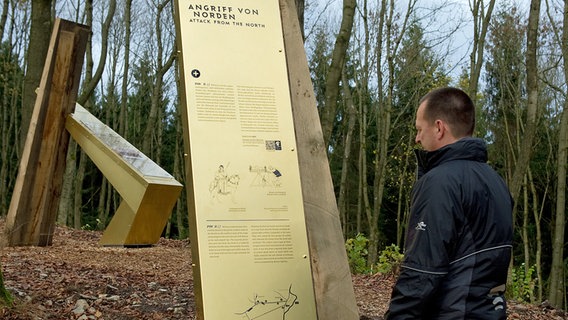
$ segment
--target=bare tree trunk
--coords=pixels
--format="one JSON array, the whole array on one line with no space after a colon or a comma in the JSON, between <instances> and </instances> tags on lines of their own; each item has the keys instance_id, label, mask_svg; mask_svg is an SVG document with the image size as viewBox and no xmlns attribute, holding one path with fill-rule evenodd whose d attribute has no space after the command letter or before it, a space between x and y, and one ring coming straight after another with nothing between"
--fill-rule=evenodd
<instances>
[{"instance_id":1,"label":"bare tree trunk","mask_svg":"<svg viewBox=\"0 0 568 320\"><path fill-rule=\"evenodd\" d=\"M335 122L337 105L337 99L339 95L339 85L352 30L356 5L356 0L343 0L343 14L340 29L333 50L331 64L326 79L325 91L326 93L324 105L321 112L321 123L324 141L327 147L329 144Z\"/></svg>"},{"instance_id":2,"label":"bare tree trunk","mask_svg":"<svg viewBox=\"0 0 568 320\"><path fill-rule=\"evenodd\" d=\"M67 168L72 167L76 167L78 168L68 173L74 175L65 177L66 181L72 179L74 186L69 192L71 192L67 198L71 201L67 206L71 209L68 212L73 223L73 228L80 229L82 225L81 219L82 213L82 198L83 192L82 188L86 167L86 159L87 155L81 150L75 153L72 157L68 157ZM92 38L89 38L89 41L87 42L85 58L85 70L84 83L92 86L93 80L93 68L94 64L93 57L93 51ZM93 25L93 0L86 0L85 7L86 25ZM85 88L83 85L83 92L77 98L77 102L88 110L91 110L91 104L88 99L90 95L85 94ZM106 46L105 50L100 52L102 56L106 56ZM77 157L79 157L79 162L77 165ZM60 202L60 208L62 205Z\"/></svg>"},{"instance_id":3,"label":"bare tree trunk","mask_svg":"<svg viewBox=\"0 0 568 320\"><path fill-rule=\"evenodd\" d=\"M18 127L18 109L21 105L18 103L21 92L20 88L21 84L21 75L12 74L13 83L4 82L4 95L2 101L0 120L0 146L2 146L0 153L0 216L5 216L8 212L10 198L9 191L16 176L16 172L18 167L16 162L10 159L16 159L19 153L17 129ZM9 88L10 86L19 88L17 89Z\"/></svg>"},{"instance_id":4,"label":"bare tree trunk","mask_svg":"<svg viewBox=\"0 0 568 320\"><path fill-rule=\"evenodd\" d=\"M526 173L534 148L533 143L537 128L539 104L538 103L538 77L537 54L538 31L540 10L540 0L532 0L531 2L527 32L527 48L526 61L527 77L526 82L527 88L527 116L524 134L521 140L523 141L513 174L512 181L510 187L513 199L517 204L523 179Z\"/></svg>"},{"instance_id":5,"label":"bare tree trunk","mask_svg":"<svg viewBox=\"0 0 568 320\"><path fill-rule=\"evenodd\" d=\"M117 104L117 100L115 88L117 87L117 75L118 63L120 60L120 44L116 44L111 47L111 57L110 74L108 77L109 84L105 86L106 91L105 95L107 103L103 105L104 117L103 122L110 126L115 130L118 128L120 119L117 116L119 107ZM97 208L97 223L96 228L99 230L103 230L106 226L109 213L107 208L110 201L106 199L113 197L113 189L107 178L103 176L102 179Z\"/></svg>"},{"instance_id":6,"label":"bare tree trunk","mask_svg":"<svg viewBox=\"0 0 568 320\"><path fill-rule=\"evenodd\" d=\"M27 53L27 58L26 73L24 81L23 97L21 115L22 115L20 137L20 150L23 150L23 145L25 142L30 120L35 102L36 98L36 90L39 86L48 49L53 24L51 10L52 0L32 0L31 23L29 45Z\"/></svg>"},{"instance_id":7,"label":"bare tree trunk","mask_svg":"<svg viewBox=\"0 0 568 320\"><path fill-rule=\"evenodd\" d=\"M478 88L478 83L484 59L483 58L485 47L485 41L487 32L490 22L493 9L496 1L494 0L490 0L488 6L487 11L484 15L484 6L483 8L484 1L480 0L473 0L471 4L471 9L473 17L474 26L472 49L470 56L470 80L468 92L472 99L476 99Z\"/></svg>"},{"instance_id":8,"label":"bare tree trunk","mask_svg":"<svg viewBox=\"0 0 568 320\"><path fill-rule=\"evenodd\" d=\"M82 203L82 194L83 196L82 187L82 183L84 179L87 161L87 155L81 150L80 155L79 163L76 174L76 182L73 203L72 209L73 217L73 227L76 229L80 229L82 226L82 209L81 211Z\"/></svg>"},{"instance_id":9,"label":"bare tree trunk","mask_svg":"<svg viewBox=\"0 0 568 320\"><path fill-rule=\"evenodd\" d=\"M2 12L0 18L0 39L3 39L5 27L6 27L7 19L8 15L8 11L10 7L10 1L8 0L3 0L2 8Z\"/></svg>"},{"instance_id":10,"label":"bare tree trunk","mask_svg":"<svg viewBox=\"0 0 568 320\"><path fill-rule=\"evenodd\" d=\"M366 102L369 95L369 69L371 52L370 39L370 33L368 19L369 15L367 3L367 0L363 0L363 10L364 48L363 65L360 78L357 82L358 105L359 139L358 182L357 213L356 211L356 234L362 233L362 215L370 216L371 212L368 195L367 170L367 160L366 156L367 140L366 142L367 132L367 121L368 107Z\"/></svg>"},{"instance_id":11,"label":"bare tree trunk","mask_svg":"<svg viewBox=\"0 0 568 320\"><path fill-rule=\"evenodd\" d=\"M386 97L379 88L378 108L376 120L377 126L377 150L374 163L374 192L373 196L374 200L371 220L369 222L369 237L368 260L369 265L376 263L378 255L378 247L380 236L379 226L380 222L380 212L382 207L386 177L386 169L388 161L389 141L391 133L391 117L394 93L394 85L395 81L394 76L395 71L394 58L398 54L398 49L405 33L409 20L413 13L416 0L409 1L404 19L398 30L394 30L395 6L395 1L391 0L389 5L389 13L385 15L386 21L386 47L388 71L387 93ZM380 67L380 56L377 60ZM377 46L383 46L380 41ZM386 6L386 1L382 3ZM381 73L380 69L377 73Z\"/></svg>"},{"instance_id":12,"label":"bare tree trunk","mask_svg":"<svg viewBox=\"0 0 568 320\"><path fill-rule=\"evenodd\" d=\"M2 147L0 151L0 215L5 216L8 210L8 199L10 198L8 195L8 176L9 166L8 155L13 148ZM0 119L4 123L0 123L0 146L8 146L8 135L9 119L6 119L8 112L8 108L3 110L3 114Z\"/></svg>"},{"instance_id":13,"label":"bare tree trunk","mask_svg":"<svg viewBox=\"0 0 568 320\"><path fill-rule=\"evenodd\" d=\"M367 218L371 216L371 209L368 196L367 167L367 143L366 139L367 135L367 115L368 111L366 103L359 99L359 124L360 122L359 131L359 174L358 178L359 190L358 204L357 221L357 233L362 233L362 216L364 213ZM359 94L360 98L363 96Z\"/></svg>"},{"instance_id":14,"label":"bare tree trunk","mask_svg":"<svg viewBox=\"0 0 568 320\"><path fill-rule=\"evenodd\" d=\"M71 219L68 219L72 213L73 197L75 186L76 163L77 149L77 143L73 140L71 140L68 149L66 161L66 166L64 175L64 179L62 189L58 210L58 216L57 221L59 224L67 226Z\"/></svg>"},{"instance_id":15,"label":"bare tree trunk","mask_svg":"<svg viewBox=\"0 0 568 320\"><path fill-rule=\"evenodd\" d=\"M542 203L539 206L539 195L537 192L533 179L531 170L528 171L529 180L533 202L532 210L534 219L536 235L536 239L535 265L536 267L538 288L537 293L537 301L542 301L543 295L543 287L542 264L542 234L541 225L542 213L546 200L548 188L544 191Z\"/></svg>"},{"instance_id":16,"label":"bare tree trunk","mask_svg":"<svg viewBox=\"0 0 568 320\"><path fill-rule=\"evenodd\" d=\"M99 60L99 64L93 76L93 68L94 68L92 39L88 40L86 52L86 62L84 84L82 92L77 99L78 103L84 106L89 110L90 105L89 100L102 75L106 61L109 29L113 18L116 5L116 0L111 0L109 6L106 18L102 28L102 35L101 54ZM75 168L77 159L76 158L77 152L68 158L65 180L69 183L73 183L75 187L68 190L66 189L67 194L63 193L61 198L65 197L67 203L60 202L60 211L67 212L72 216L73 224L74 228L81 228L82 187L86 169L87 161L85 153L81 150L78 168L75 170L69 168ZM86 24L92 25L93 21L93 2L90 0L86 2L85 8ZM105 195L100 195L104 198Z\"/></svg>"},{"instance_id":17,"label":"bare tree trunk","mask_svg":"<svg viewBox=\"0 0 568 320\"><path fill-rule=\"evenodd\" d=\"M81 105L85 105L87 101L92 95L102 76L106 62L110 25L114 17L116 6L116 0L110 0L108 4L108 12L102 27L101 36L101 48L98 67L94 75L85 80L82 92L76 101ZM86 5L87 15L87 24L92 25L92 16L93 4L92 0L88 0ZM93 68L92 57L92 52L88 52L86 56L90 57L90 67L88 64L87 68L91 73ZM92 48L91 40L89 42L88 48Z\"/></svg>"},{"instance_id":18,"label":"bare tree trunk","mask_svg":"<svg viewBox=\"0 0 568 320\"><path fill-rule=\"evenodd\" d=\"M106 228L110 213L112 212L116 212L117 209L121 200L119 194L114 189L110 187L110 182L105 178L106 183L109 187L106 188L107 193L106 200L104 206L104 219L105 220L101 219L102 223L101 227L102 227Z\"/></svg>"},{"instance_id":19,"label":"bare tree trunk","mask_svg":"<svg viewBox=\"0 0 568 320\"><path fill-rule=\"evenodd\" d=\"M107 197L108 198L112 196L112 192L106 191L112 188L105 176L102 177L101 188L99 193L99 197L97 210L98 214L97 216L98 222L97 229L102 230L106 225L109 212L106 210L108 201Z\"/></svg>"},{"instance_id":20,"label":"bare tree trunk","mask_svg":"<svg viewBox=\"0 0 568 320\"><path fill-rule=\"evenodd\" d=\"M531 266L530 258L529 233L529 207L528 188L527 183L528 177L525 175L523 187L522 189L523 193L523 222L521 234L523 244L524 262L525 274L527 274Z\"/></svg>"},{"instance_id":21,"label":"bare tree trunk","mask_svg":"<svg viewBox=\"0 0 568 320\"><path fill-rule=\"evenodd\" d=\"M181 132L181 122L179 119L176 123L176 142L174 150L175 150L174 165L173 175L179 181L184 181L183 176L184 171L183 166L184 161L181 157L183 156L183 148L179 148L183 143L180 138L182 137ZM183 196L177 199L175 211L177 230L178 228L178 238L183 238L189 236L185 226L183 217L188 212L184 208Z\"/></svg>"},{"instance_id":22,"label":"bare tree trunk","mask_svg":"<svg viewBox=\"0 0 568 320\"><path fill-rule=\"evenodd\" d=\"M352 143L352 138L357 118L357 111L353 103L353 100L345 72L343 72L343 88L345 99L346 108L348 109L347 116L348 123L345 135L344 149L342 165L338 203L338 207L342 224L343 234L345 235L347 231L347 208L346 201L347 179L348 175Z\"/></svg>"},{"instance_id":23,"label":"bare tree trunk","mask_svg":"<svg viewBox=\"0 0 568 320\"><path fill-rule=\"evenodd\" d=\"M161 158L162 158L163 137L164 131L164 123L161 119L163 118L164 108L161 107L157 109L158 113L157 118L157 122L155 128L156 132L156 136L155 141L156 141L156 145L154 149L154 154L153 158L154 158L156 163L161 166L162 164Z\"/></svg>"},{"instance_id":24,"label":"bare tree trunk","mask_svg":"<svg viewBox=\"0 0 568 320\"><path fill-rule=\"evenodd\" d=\"M407 224L409 209L408 211L409 205L408 193L404 191L405 187L406 177L407 177L409 168L410 158L413 154L411 151L409 154L405 153L405 157L404 164L401 174L399 176L399 195L397 213L397 226L396 245L400 247L402 245L402 241L404 234L404 229ZM411 146L414 145L414 135L412 131L414 130L409 128L407 146Z\"/></svg>"},{"instance_id":25,"label":"bare tree trunk","mask_svg":"<svg viewBox=\"0 0 568 320\"><path fill-rule=\"evenodd\" d=\"M556 215L553 226L552 260L550 276L549 301L555 307L560 308L564 308L564 258L563 253L565 233L566 188L566 183L568 156L568 98L565 102L560 125L558 153L557 168L557 188L556 211ZM564 63L568 62L568 56L564 55ZM566 79L568 82L568 72L565 71L566 75ZM566 24L564 27L566 35Z\"/></svg>"},{"instance_id":26,"label":"bare tree trunk","mask_svg":"<svg viewBox=\"0 0 568 320\"><path fill-rule=\"evenodd\" d=\"M388 5L386 0L382 0L380 6L379 20L376 51L377 67L378 98L379 104L383 102L383 90L382 86L383 78L383 73L381 69L381 66L383 54L383 40L386 36L388 40L388 30L385 35L384 25L389 23L384 21L388 19L386 12ZM373 210L376 206L372 209L368 202L368 194L366 188L364 191L365 200L367 200L365 204L365 211L369 227L368 236L369 241L368 246L370 250L367 259L367 264L371 265L375 263L377 258L378 244L378 225L374 225L378 222L378 212L374 212ZM380 117L382 116L377 115L377 130L380 130ZM365 175L361 177L366 185L367 176L366 169L365 169ZM377 178L377 173L375 168L375 178ZM376 195L378 191L376 189L373 194ZM366 158L366 152L362 155ZM376 204L377 199L373 198ZM379 185L376 181L375 186ZM374 159L375 163L378 159ZM381 112L378 110L377 114Z\"/></svg>"},{"instance_id":27,"label":"bare tree trunk","mask_svg":"<svg viewBox=\"0 0 568 320\"><path fill-rule=\"evenodd\" d=\"M148 117L148 121L145 129L144 130L141 151L147 155L151 155L151 148L153 140L153 134L159 118L159 108L161 108L162 95L164 75L171 68L176 57L176 51L174 47L166 62L162 61L164 54L164 47L162 41L162 13L167 5L171 4L171 1L165 0L165 1L157 5L157 13L155 21L156 34L157 38L157 54L156 58L157 62L157 67L154 85L151 100L151 108Z\"/></svg>"},{"instance_id":28,"label":"bare tree trunk","mask_svg":"<svg viewBox=\"0 0 568 320\"><path fill-rule=\"evenodd\" d=\"M173 174L176 179L181 182L185 181L183 172L185 172L183 167L184 159L182 159L183 155L183 147L179 148L183 145L181 130L182 130L181 121L179 120L176 124L176 139L174 165L174 170ZM175 213L176 217L176 223L178 230L178 238L182 239L189 236L189 232L187 230L184 218L188 211L185 208L185 204L184 197L179 197L176 203Z\"/></svg>"},{"instance_id":29,"label":"bare tree trunk","mask_svg":"<svg viewBox=\"0 0 568 320\"><path fill-rule=\"evenodd\" d=\"M552 250L552 260L550 276L550 284L548 300L554 307L563 308L565 295L564 256L563 257L566 217L565 213L566 207L566 183L568 160L568 100L565 96L564 108L562 114L560 126L557 163L557 184L556 215L554 223ZM568 43L568 2L564 1L564 6L562 42L562 49L564 72L564 79L568 82L568 48L565 43Z\"/></svg>"},{"instance_id":30,"label":"bare tree trunk","mask_svg":"<svg viewBox=\"0 0 568 320\"><path fill-rule=\"evenodd\" d=\"M0 155L0 215L5 216L8 210L8 206L7 199L9 199L8 194L8 174L9 168L8 155L11 150L17 150L17 147L8 148L9 134L13 123L12 119L18 113L14 112L11 112L11 116L8 116L8 106L3 102L4 106L2 108L3 112L0 116L0 141L2 148ZM5 288L1 264L0 262L0 302L2 305L11 306L13 301L10 292ZM2 12L0 20L0 39L2 39L4 34L9 6L9 0L4 0ZM16 107L15 102L11 106ZM7 90L3 91L7 94Z\"/></svg>"},{"instance_id":31,"label":"bare tree trunk","mask_svg":"<svg viewBox=\"0 0 568 320\"><path fill-rule=\"evenodd\" d=\"M173 174L174 178L182 183L182 185L185 185L185 170L184 165L186 161L185 157L188 156L184 153L183 142L183 136L182 117L180 108L177 108L175 113L176 135L175 151ZM178 235L180 239L189 236L189 233L184 222L184 216L186 216L188 212L186 208L185 197L179 197L176 203L175 214L176 212L176 221L178 229ZM177 58L174 63L175 73L175 82L178 89L182 86L179 77L179 61Z\"/></svg>"},{"instance_id":32,"label":"bare tree trunk","mask_svg":"<svg viewBox=\"0 0 568 320\"><path fill-rule=\"evenodd\" d=\"M123 138L128 139L127 135L128 133L127 111L128 93L128 78L130 65L131 25L131 10L132 0L125 0L124 18L125 28L124 53L123 78L121 88L121 102L119 114L119 123L118 132Z\"/></svg>"}]
</instances>

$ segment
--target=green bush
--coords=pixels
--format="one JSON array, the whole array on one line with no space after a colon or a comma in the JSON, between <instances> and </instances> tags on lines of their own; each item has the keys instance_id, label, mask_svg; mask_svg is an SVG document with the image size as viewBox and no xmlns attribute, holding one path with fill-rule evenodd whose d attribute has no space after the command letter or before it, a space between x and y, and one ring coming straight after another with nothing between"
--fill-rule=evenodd
<instances>
[{"instance_id":1,"label":"green bush","mask_svg":"<svg viewBox=\"0 0 568 320\"><path fill-rule=\"evenodd\" d=\"M358 233L355 238L351 238L347 240L345 245L346 247L349 265L352 273L356 274L367 273L369 272L369 268L367 266L367 258L368 252L367 248L369 240L362 234Z\"/></svg>"},{"instance_id":2,"label":"green bush","mask_svg":"<svg viewBox=\"0 0 568 320\"><path fill-rule=\"evenodd\" d=\"M404 255L400 252L400 248L394 244L390 244L392 245L388 246L381 252L376 265L376 271L383 274L391 274L398 273L399 268L402 262Z\"/></svg>"},{"instance_id":3,"label":"green bush","mask_svg":"<svg viewBox=\"0 0 568 320\"><path fill-rule=\"evenodd\" d=\"M528 302L532 303L535 299L534 294L536 282L536 279L534 278L535 266L530 267L527 272L525 269L525 264L523 263L518 267L513 267L511 275L511 279L510 290L513 299L515 300Z\"/></svg>"},{"instance_id":4,"label":"green bush","mask_svg":"<svg viewBox=\"0 0 568 320\"><path fill-rule=\"evenodd\" d=\"M0 267L0 307L12 307L13 305L14 300L12 296L5 286L4 283L3 275L1 265Z\"/></svg>"},{"instance_id":5,"label":"green bush","mask_svg":"<svg viewBox=\"0 0 568 320\"><path fill-rule=\"evenodd\" d=\"M368 266L367 261L369 240L364 235L359 233L354 238L350 238L345 242L350 269L353 274L377 273L388 274L393 274L397 273L404 257L398 246L393 244L385 248L380 254L378 258L378 262L374 265Z\"/></svg>"}]
</instances>

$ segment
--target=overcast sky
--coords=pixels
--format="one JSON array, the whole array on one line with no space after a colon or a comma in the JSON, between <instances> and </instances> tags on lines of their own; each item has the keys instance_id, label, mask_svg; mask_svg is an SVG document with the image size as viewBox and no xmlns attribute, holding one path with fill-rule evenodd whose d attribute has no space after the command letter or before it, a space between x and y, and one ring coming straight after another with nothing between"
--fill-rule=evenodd
<instances>
[{"instance_id":1,"label":"overcast sky","mask_svg":"<svg viewBox=\"0 0 568 320\"><path fill-rule=\"evenodd\" d=\"M439 55L450 57L445 60L448 70L453 77L459 76L461 69L469 63L469 55L471 48L473 28L469 0L418 0L416 7L420 17L424 17L421 22L426 31L426 35L435 45L434 49ZM325 23L337 30L340 23L343 0L306 0L306 33L309 38L314 25ZM531 0L498 0L494 12L495 13L501 4L514 3L521 8L521 12L527 12ZM408 2L397 0L398 11L405 11ZM369 6L376 6L377 0L368 0ZM542 10L544 12L544 3Z\"/></svg>"}]
</instances>

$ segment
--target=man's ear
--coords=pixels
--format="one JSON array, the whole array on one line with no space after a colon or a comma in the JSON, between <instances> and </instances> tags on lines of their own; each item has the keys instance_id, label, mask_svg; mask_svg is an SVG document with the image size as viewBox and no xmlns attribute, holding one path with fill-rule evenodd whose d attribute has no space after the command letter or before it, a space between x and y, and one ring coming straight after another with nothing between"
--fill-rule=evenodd
<instances>
[{"instance_id":1,"label":"man's ear","mask_svg":"<svg viewBox=\"0 0 568 320\"><path fill-rule=\"evenodd\" d=\"M435 124L437 130L437 134L438 138L442 138L446 132L445 131L446 129L443 121L441 120L437 120L436 119Z\"/></svg>"}]
</instances>

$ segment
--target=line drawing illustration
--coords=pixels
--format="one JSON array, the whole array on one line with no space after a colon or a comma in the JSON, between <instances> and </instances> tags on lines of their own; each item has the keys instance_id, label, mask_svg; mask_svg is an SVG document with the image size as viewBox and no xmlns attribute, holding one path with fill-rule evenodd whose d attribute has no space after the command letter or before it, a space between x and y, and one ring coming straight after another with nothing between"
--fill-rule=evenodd
<instances>
[{"instance_id":1,"label":"line drawing illustration","mask_svg":"<svg viewBox=\"0 0 568 320\"><path fill-rule=\"evenodd\" d=\"M221 164L215 173L214 177L209 186L209 191L211 195L212 199L216 199L221 201L225 197L234 195L238 188L240 180L240 176L237 174L228 174L226 167L229 167Z\"/></svg>"},{"instance_id":2,"label":"line drawing illustration","mask_svg":"<svg viewBox=\"0 0 568 320\"><path fill-rule=\"evenodd\" d=\"M274 316L274 313L281 313L281 319L286 320L287 314L292 308L300 303L297 295L292 292L292 285L290 285L286 293L275 291L276 296L270 299L266 299L256 293L252 301L252 305L243 312L237 313L236 314L247 320L260 319L266 318L270 315Z\"/></svg>"},{"instance_id":3,"label":"line drawing illustration","mask_svg":"<svg viewBox=\"0 0 568 320\"><path fill-rule=\"evenodd\" d=\"M282 172L276 168L272 166L251 165L248 170L256 175L255 176L252 181L251 186L258 187L281 187L282 183L281 180Z\"/></svg>"}]
</instances>

